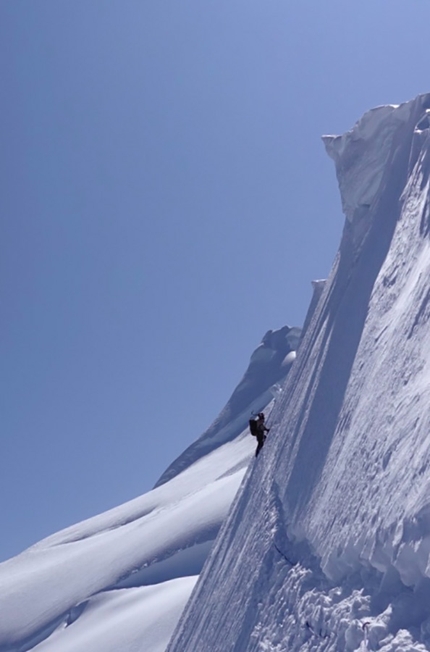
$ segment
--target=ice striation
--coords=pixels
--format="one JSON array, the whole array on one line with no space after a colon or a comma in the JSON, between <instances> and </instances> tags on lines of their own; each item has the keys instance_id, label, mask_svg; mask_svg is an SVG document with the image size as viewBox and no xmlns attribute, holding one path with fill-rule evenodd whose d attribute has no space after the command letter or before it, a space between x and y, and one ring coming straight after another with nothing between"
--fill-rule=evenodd
<instances>
[{"instance_id":1,"label":"ice striation","mask_svg":"<svg viewBox=\"0 0 430 652\"><path fill-rule=\"evenodd\" d=\"M168 652L291 652L298 650L350 651L381 650L386 652L430 650L430 93L403 105L380 107L368 113L345 136L325 137L325 145L335 162L346 220L341 244L329 277L310 315L295 363L272 412L272 435L255 464L250 468L169 645Z\"/></svg>"}]
</instances>

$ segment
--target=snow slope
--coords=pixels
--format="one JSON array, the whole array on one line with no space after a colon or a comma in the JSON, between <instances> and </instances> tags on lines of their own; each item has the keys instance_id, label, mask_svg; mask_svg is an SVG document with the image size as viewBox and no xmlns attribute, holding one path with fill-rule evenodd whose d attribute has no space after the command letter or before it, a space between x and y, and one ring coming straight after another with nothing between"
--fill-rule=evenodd
<instances>
[{"instance_id":1,"label":"snow slope","mask_svg":"<svg viewBox=\"0 0 430 652\"><path fill-rule=\"evenodd\" d=\"M335 161L344 210L347 218L338 255L307 328L294 365L272 414L272 436L244 481L169 646L167 652L279 652L301 650L382 650L386 652L430 649L430 96L425 94L404 105L384 107L368 112L345 136L325 138L326 149Z\"/></svg>"},{"instance_id":2,"label":"snow slope","mask_svg":"<svg viewBox=\"0 0 430 652\"><path fill-rule=\"evenodd\" d=\"M271 409L278 390L277 382L285 378L291 367L301 330L285 327L277 331L269 331L252 357L248 370L226 407L210 429L169 467L168 475L152 491L121 506L48 537L18 556L0 565L0 652L77 652L163 652L238 488L255 448L255 442L246 431L251 410Z\"/></svg>"}]
</instances>

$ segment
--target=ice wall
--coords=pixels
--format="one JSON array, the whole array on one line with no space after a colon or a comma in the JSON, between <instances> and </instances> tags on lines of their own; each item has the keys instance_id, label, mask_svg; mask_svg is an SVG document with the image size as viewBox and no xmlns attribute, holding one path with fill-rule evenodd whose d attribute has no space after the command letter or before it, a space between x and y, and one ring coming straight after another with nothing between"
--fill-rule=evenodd
<instances>
[{"instance_id":1,"label":"ice wall","mask_svg":"<svg viewBox=\"0 0 430 652\"><path fill-rule=\"evenodd\" d=\"M430 648L430 112L430 95L423 95L404 105L381 107L368 113L345 136L325 138L325 144L335 161L344 210L347 218L338 255L307 328L298 356L272 418L274 432L247 478L222 529L167 652L278 652L300 650L422 650Z\"/></svg>"}]
</instances>

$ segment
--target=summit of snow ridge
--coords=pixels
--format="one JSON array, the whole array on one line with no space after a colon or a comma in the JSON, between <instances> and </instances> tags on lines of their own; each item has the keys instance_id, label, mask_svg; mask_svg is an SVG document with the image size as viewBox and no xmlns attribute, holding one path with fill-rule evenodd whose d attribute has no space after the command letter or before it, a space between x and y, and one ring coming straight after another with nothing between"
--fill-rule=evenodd
<instances>
[{"instance_id":1,"label":"summit of snow ridge","mask_svg":"<svg viewBox=\"0 0 430 652\"><path fill-rule=\"evenodd\" d=\"M430 105L430 93L399 105L386 105L377 107L365 113L352 129L341 135L327 135L322 137L327 152L335 163L343 210L347 219L351 223L358 221L367 213L378 194L390 156L399 130L406 128L412 134L417 124L416 115L420 115L419 125L426 115Z\"/></svg>"}]
</instances>

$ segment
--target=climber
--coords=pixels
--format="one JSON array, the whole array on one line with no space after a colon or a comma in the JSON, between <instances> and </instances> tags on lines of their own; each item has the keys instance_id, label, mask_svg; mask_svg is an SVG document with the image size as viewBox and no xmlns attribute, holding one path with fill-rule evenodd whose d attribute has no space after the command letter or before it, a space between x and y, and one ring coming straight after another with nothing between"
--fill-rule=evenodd
<instances>
[{"instance_id":1,"label":"climber","mask_svg":"<svg viewBox=\"0 0 430 652\"><path fill-rule=\"evenodd\" d=\"M249 421L250 429L252 435L256 437L258 442L256 451L255 456L258 456L259 453L264 444L266 437L265 433L271 430L265 426L265 417L264 413L260 412L255 420L254 418Z\"/></svg>"}]
</instances>

